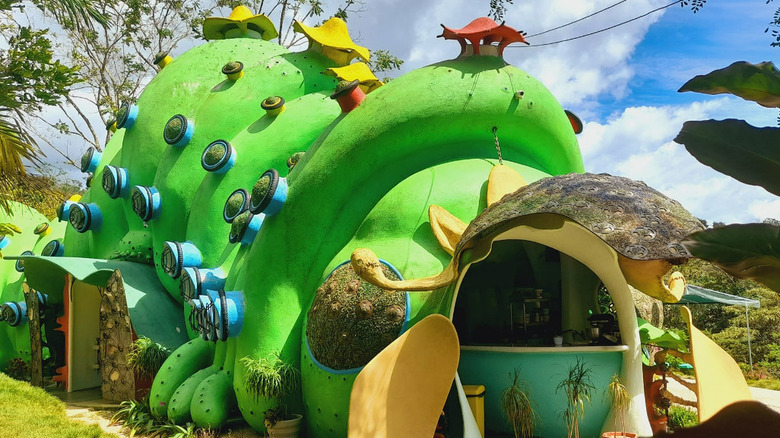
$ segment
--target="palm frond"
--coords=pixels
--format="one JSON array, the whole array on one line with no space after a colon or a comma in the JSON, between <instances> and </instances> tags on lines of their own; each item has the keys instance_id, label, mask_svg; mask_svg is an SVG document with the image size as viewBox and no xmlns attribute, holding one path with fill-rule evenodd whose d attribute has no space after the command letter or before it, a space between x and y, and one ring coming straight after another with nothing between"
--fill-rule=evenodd
<instances>
[{"instance_id":1,"label":"palm frond","mask_svg":"<svg viewBox=\"0 0 780 438\"><path fill-rule=\"evenodd\" d=\"M17 118L13 117L10 113L14 110L7 108L0 108L0 175L4 175L15 176L26 173L22 160L26 159L32 163L39 163L43 154L39 149L33 138L26 131Z\"/></svg>"},{"instance_id":2,"label":"palm frond","mask_svg":"<svg viewBox=\"0 0 780 438\"><path fill-rule=\"evenodd\" d=\"M59 23L67 27L72 27L76 29L92 29L94 22L104 27L108 22L107 17L100 13L91 0L33 0L34 5L44 11L52 14Z\"/></svg>"}]
</instances>

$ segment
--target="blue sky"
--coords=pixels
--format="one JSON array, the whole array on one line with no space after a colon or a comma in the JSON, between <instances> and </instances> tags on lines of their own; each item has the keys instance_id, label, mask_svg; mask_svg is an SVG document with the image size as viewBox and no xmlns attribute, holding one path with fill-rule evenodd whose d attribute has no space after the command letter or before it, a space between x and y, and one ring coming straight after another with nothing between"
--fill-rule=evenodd
<instances>
[{"instance_id":1,"label":"blue sky","mask_svg":"<svg viewBox=\"0 0 780 438\"><path fill-rule=\"evenodd\" d=\"M529 40L533 47L510 47L505 52L506 61L525 70L543 82L566 108L578 114L585 123L585 131L578 137L586 169L591 172L604 172L640 180L679 201L695 215L711 222L753 222L768 217L780 218L780 200L760 188L741 184L700 164L672 140L686 120L742 118L757 126L776 126L778 112L731 96L710 96L676 91L687 79L728 65L737 60L756 62L776 59L780 49L770 47L771 37L763 32L780 2L766 4L765 0L709 0L698 13L676 5L623 26L596 35L557 45L538 47L532 45L576 36L616 24L667 4L672 0L627 0L607 11L568 27ZM488 12L489 0L365 0L361 11L351 15L348 23L353 40L371 49L386 49L406 61L400 74L426 65L455 57L459 51L458 43L435 38L441 31L440 23L459 28ZM515 0L505 16L506 24L533 34L575 20L619 2L615 0ZM174 55L202 42L190 41L175 50ZM336 1L325 0L326 11L332 11ZM68 148L75 150L81 147L75 143Z\"/></svg>"},{"instance_id":2,"label":"blue sky","mask_svg":"<svg viewBox=\"0 0 780 438\"><path fill-rule=\"evenodd\" d=\"M637 66L635 79L631 82L631 94L624 99L618 100L605 97L599 99L605 113L631 105L661 105L690 103L702 99L702 95L675 92L685 81L693 76L724 67L737 60L744 60L756 63L774 59L780 52L780 48L769 47L771 39L764 31L775 10L780 4L767 4L763 1L733 1L711 0L696 15L688 9L674 6L666 10L657 22L652 25L637 48L631 62Z\"/></svg>"},{"instance_id":3,"label":"blue sky","mask_svg":"<svg viewBox=\"0 0 780 438\"><path fill-rule=\"evenodd\" d=\"M780 52L780 48L770 48L771 37L763 32L780 3L766 4L765 0L735 1L711 0L697 13L677 5L628 24L596 35L561 44L536 48L532 45L577 36L615 24L668 4L670 0L627 0L614 8L571 26L529 40L531 47L507 48L505 59L541 80L566 107L578 114L587 125L579 138L586 169L591 172L604 172L638 179L679 201L694 214L711 222L754 222L769 217L780 218L780 200L760 188L743 185L700 164L672 140L686 120L742 118L758 126L775 126L778 112L731 96L711 96L693 93L677 93L677 89L691 77L724 67L738 60L757 62L774 59ZM458 52L457 43L434 38L440 33L439 22L457 28L486 13L488 1L460 0L373 0L366 5L361 18L350 19L350 29L354 37L369 48L388 49L406 61L404 71L454 57ZM618 0L568 0L524 1L516 0L505 17L507 24L532 34L575 20L614 4Z\"/></svg>"}]
</instances>

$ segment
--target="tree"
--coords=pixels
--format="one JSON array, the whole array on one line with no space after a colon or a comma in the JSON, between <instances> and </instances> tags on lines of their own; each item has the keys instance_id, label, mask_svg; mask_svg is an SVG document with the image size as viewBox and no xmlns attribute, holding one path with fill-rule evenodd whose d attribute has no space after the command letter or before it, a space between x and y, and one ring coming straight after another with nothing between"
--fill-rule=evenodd
<instances>
[{"instance_id":1,"label":"tree","mask_svg":"<svg viewBox=\"0 0 780 438\"><path fill-rule=\"evenodd\" d=\"M70 62L79 68L83 82L77 87L78 95L66 98L66 102L59 106L63 120L39 120L67 138L76 138L79 142L100 150L110 136L110 132L103 133L95 124L103 126L110 124L116 111L123 102L136 100L144 85L158 68L153 61L157 54L171 52L184 41L202 37L201 29L204 18L211 16L228 16L235 6L244 5L254 12L267 14L279 28L277 42L287 47L299 46L306 38L292 31L293 21L335 16L345 19L362 11L363 3L356 0L342 0L327 6L323 0L278 0L274 1L254 0L245 1L229 0L218 0L211 2L156 0L107 0L97 7L99 12L109 18L109 25L89 32L82 32L78 28L66 27L66 33L72 45L69 54ZM377 72L399 69L403 62L385 50L376 50L370 66ZM74 158L60 147L63 138L40 137L65 158L66 162L78 167ZM100 122L91 119L88 114L99 113Z\"/></svg>"},{"instance_id":2,"label":"tree","mask_svg":"<svg viewBox=\"0 0 780 438\"><path fill-rule=\"evenodd\" d=\"M47 187L38 179L32 177L27 173L23 160L35 166L40 161L41 153L28 130L28 114L35 114L45 105L57 104L68 92L69 87L78 81L77 71L52 59L53 53L47 30L35 30L18 24L13 17L13 12L23 10L24 4L20 2L8 1L0 3L0 27L5 44L8 48L0 53L0 208L10 211L8 200L25 192L38 191L47 192ZM105 18L97 12L88 0L38 0L32 2L45 13L49 13L59 22L82 30L93 29L93 23L105 24Z\"/></svg>"}]
</instances>

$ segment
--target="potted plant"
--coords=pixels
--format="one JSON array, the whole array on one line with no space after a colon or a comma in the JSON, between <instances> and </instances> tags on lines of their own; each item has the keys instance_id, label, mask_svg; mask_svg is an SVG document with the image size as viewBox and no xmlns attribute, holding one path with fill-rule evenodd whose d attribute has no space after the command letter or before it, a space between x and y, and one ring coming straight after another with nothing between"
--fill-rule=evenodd
<instances>
[{"instance_id":1,"label":"potted plant","mask_svg":"<svg viewBox=\"0 0 780 438\"><path fill-rule=\"evenodd\" d=\"M302 414L289 414L289 399L298 389L300 378L299 371L290 364L283 361L277 352L267 357L256 360L245 356L241 361L246 368L245 379L246 386L250 393L257 397L261 397L275 400L277 405L265 411L265 425L271 438L297 438L302 420Z\"/></svg>"},{"instance_id":2,"label":"potted plant","mask_svg":"<svg viewBox=\"0 0 780 438\"><path fill-rule=\"evenodd\" d=\"M591 393L595 388L592 383L590 378L592 371L591 367L587 367L584 360L577 358L575 363L570 366L567 377L560 382L556 388L556 394L559 390L563 390L566 394L567 407L564 413L564 417L567 424L568 438L579 438L579 424L585 414L585 403L590 401Z\"/></svg>"},{"instance_id":3,"label":"potted plant","mask_svg":"<svg viewBox=\"0 0 780 438\"><path fill-rule=\"evenodd\" d=\"M616 374L611 377L610 382L605 392L609 397L611 404L616 416L615 425L617 430L617 419L620 418L620 432L604 432L601 438L612 438L617 437L632 438L636 438L637 434L625 432L625 413L629 406L631 400L630 395L626 387L621 381L619 376Z\"/></svg>"},{"instance_id":4,"label":"potted plant","mask_svg":"<svg viewBox=\"0 0 780 438\"><path fill-rule=\"evenodd\" d=\"M171 353L169 349L153 341L147 337L139 337L132 345L131 351L127 355L127 364L135 371L135 378L136 398L140 399L147 395L154 379L157 373L165 361Z\"/></svg>"},{"instance_id":5,"label":"potted plant","mask_svg":"<svg viewBox=\"0 0 780 438\"><path fill-rule=\"evenodd\" d=\"M519 380L520 370L516 369L510 374L514 382L501 393L501 406L508 420L511 424L513 429L515 438L529 438L533 437L536 422L538 415L534 409L529 397L523 381Z\"/></svg>"}]
</instances>

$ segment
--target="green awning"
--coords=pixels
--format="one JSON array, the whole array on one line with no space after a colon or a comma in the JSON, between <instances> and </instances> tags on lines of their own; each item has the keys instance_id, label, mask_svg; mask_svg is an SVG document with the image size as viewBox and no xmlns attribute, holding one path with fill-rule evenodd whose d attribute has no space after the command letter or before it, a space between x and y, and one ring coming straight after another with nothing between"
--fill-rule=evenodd
<instances>
[{"instance_id":1,"label":"green awning","mask_svg":"<svg viewBox=\"0 0 780 438\"><path fill-rule=\"evenodd\" d=\"M31 288L55 296L61 296L65 283L65 277L68 272L75 278L85 283L104 288L113 273L117 269L122 273L127 303L133 327L138 336L145 336L173 350L189 340L187 334L183 311L181 305L175 301L161 285L153 266L126 261L65 257L20 256L5 259L24 259L25 273L27 281Z\"/></svg>"},{"instance_id":2,"label":"green awning","mask_svg":"<svg viewBox=\"0 0 780 438\"><path fill-rule=\"evenodd\" d=\"M729 294L693 285L687 285L686 290L679 302L675 303L665 303L668 304L716 304L737 305L747 307L760 308L760 301Z\"/></svg>"}]
</instances>

